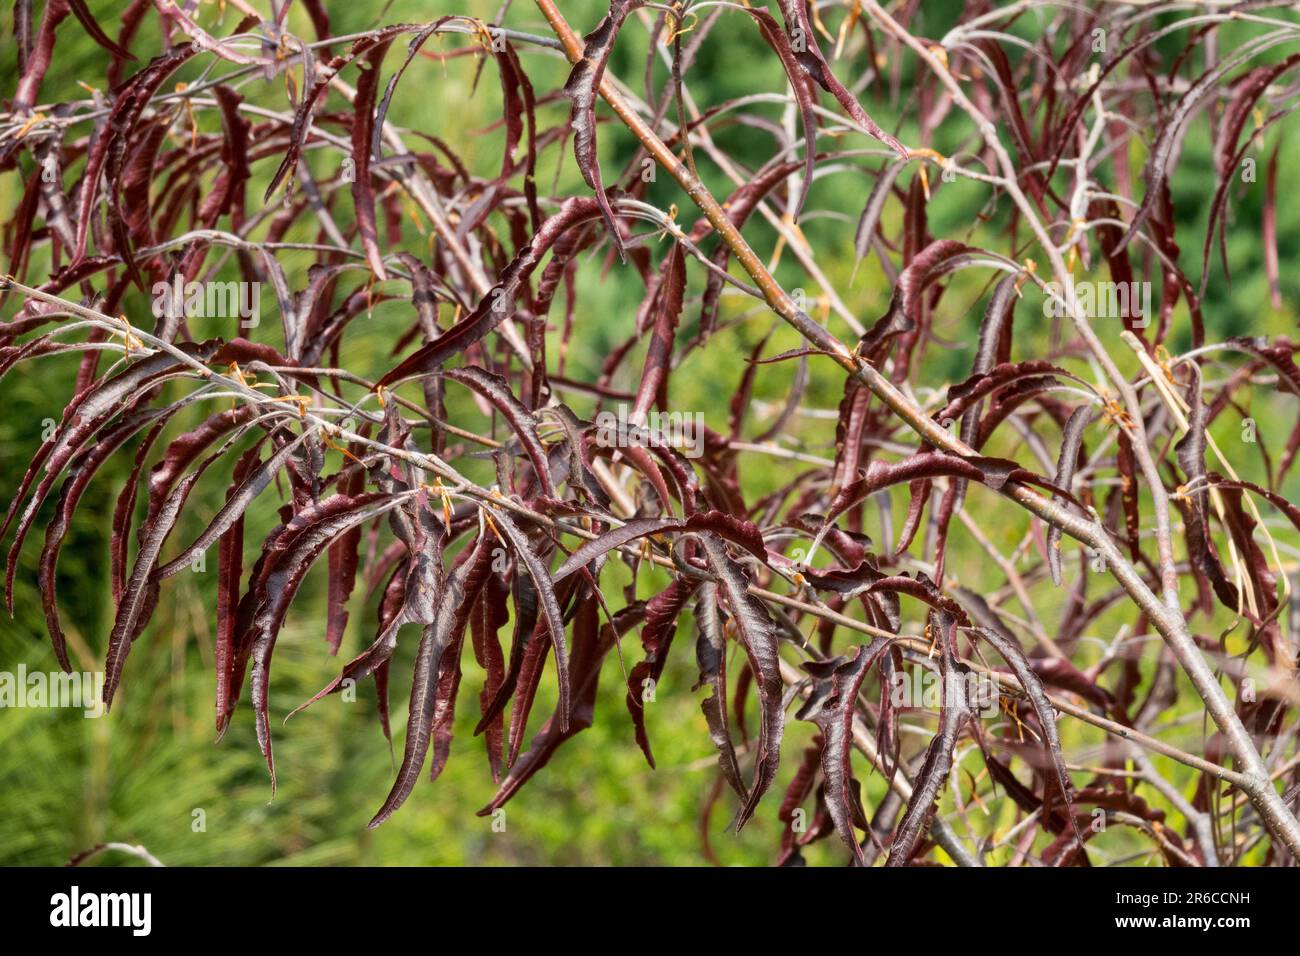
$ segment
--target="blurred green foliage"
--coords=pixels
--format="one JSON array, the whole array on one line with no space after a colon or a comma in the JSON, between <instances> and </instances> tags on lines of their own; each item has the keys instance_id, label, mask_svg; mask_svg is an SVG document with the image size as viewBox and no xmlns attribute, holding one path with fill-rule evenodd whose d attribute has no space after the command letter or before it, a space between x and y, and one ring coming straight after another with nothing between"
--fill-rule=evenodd
<instances>
[{"instance_id":1,"label":"blurred green foliage","mask_svg":"<svg viewBox=\"0 0 1300 956\"><path fill-rule=\"evenodd\" d=\"M698 704L690 616L686 616L647 720L659 767L651 771L635 745L624 703L623 671L642 654L634 633L605 664L595 726L568 743L508 806L504 834L474 814L494 793L481 741L472 737L482 676L467 649L452 759L436 785L418 785L409 803L377 832L364 826L386 794L395 768L376 719L373 684L364 681L354 702L328 697L282 726L283 716L333 678L340 663L371 640L376 608L357 593L341 659L330 659L324 643L324 575L319 568L308 578L277 646L271 696L279 785L273 800L245 699L225 740L213 743L212 658L214 572L179 575L165 586L161 609L134 648L113 714L91 721L76 711L11 709L0 712L0 864L56 864L102 840L141 843L167 864L698 864L704 862L699 818L716 775L713 752ZM448 139L470 168L482 174L500 161L500 93L490 64L475 87L476 58L415 62L395 96L390 121ZM130 468L129 454L110 464L91 486L63 553L58 596L78 664L98 670L113 615L108 583L107 519ZM847 306L866 323L885 307L890 289L876 261L852 262L853 227L873 180L859 171L880 161L864 154L815 182L803 230ZM1269 310L1259 234L1263 189L1259 185L1234 192L1228 244L1235 283L1230 288L1215 269L1205 307L1210 341L1234 334L1280 334L1293 329L1300 278L1283 270L1284 314ZM728 326L707 350L692 353L671 381L674 408L704 411L710 427L721 431L746 356L775 324L775 316L727 301ZM47 419L59 419L76 365L75 355L22 365L2 383L0 488L15 489ZM577 336L567 359L576 377L588 377L630 332L642 289L631 271L609 266L603 252L578 270ZM714 30L689 81L700 108L755 92L784 92L785 77L745 17L734 16ZM778 804L811 728L791 720L779 783L743 834L727 831L735 800L725 793L709 818L708 839L723 864L760 864L772 860L779 840ZM937 388L968 374L986 276L963 273L945 296L920 387ZM15 618L0 617L0 668L55 670L34 581L39 544L28 544L18 568ZM1195 283L1213 179L1208 132L1200 120L1172 180L1185 268ZM391 349L410 321L409 305L387 302L356 323L344 343L340 365L372 378L392 364ZM932 233L978 243L985 232L1001 252L1004 203L986 225L977 219L989 196L983 184L959 180L930 205ZM380 4L328 4L336 34L362 31L383 22L426 20L453 10L491 18L498 0L447 0L435 5L396 0L379 17ZM101 83L104 55L68 20L41 101L83 98L78 82ZM746 170L756 169L774 148L768 135L753 127L721 122L713 139ZM1055 341L1036 294L1028 291L1017 318L1016 358L1037 357ZM957 527L949 572L977 590L998 585L998 570ZM1265 446L1279 447L1295 414L1294 400L1258 392L1251 408ZM750 425L770 420L790 386L793 362L763 369L750 411ZM796 464L755 454L741 470L749 500L789 484ZM229 465L202 481L172 546L192 539L218 505ZM647 32L634 22L621 39L610 70L640 90ZM552 145L543 155L538 182L565 195L584 191L569 154ZM634 141L614 124L601 124L600 145L607 182L633 159ZM559 89L568 70L556 55L520 46L540 96ZM413 644L405 631L393 672L394 734L400 752ZM834 410L842 392L842 376L815 360L806 406ZM1200 711L1188 692L1170 718L1171 738L1191 750L1200 749ZM802 451L833 455L833 421L807 419L794 427ZM906 111L910 57L902 68L902 101L868 89L867 105L887 128ZM1237 442L1237 422L1224 415L1216 433L1222 446L1245 449L1237 470L1257 480L1263 474L1255 447ZM1022 540L1028 518L1002 506L989 536L1006 553ZM917 32L938 37L953 24L959 4L927 4ZM992 832L1014 821L1009 800L971 811L977 832ZM566 0L562 7L576 29L591 30L605 5L599 0ZM684 194L662 175L648 198L693 222ZM1100 741L1096 733L1065 723L1066 750L1086 764ZM1145 843L1118 827L1091 844L1117 859ZM1293 248L1300 234L1300 205L1278 205L1280 248ZM787 249L777 272L785 287L819 291ZM520 0L507 20L515 28L549 34L533 6ZM8 218L23 187L18 174L0 175L0 218ZM268 499L249 518L249 546L277 522ZM761 254L771 255L777 237L757 215L746 233ZM833 838L807 851L811 863L842 863L843 850ZM701 155L700 167L715 194L726 195L732 183ZM946 153L970 132L955 118L934 145ZM533 714L533 730L552 710L554 681L546 681ZM244 91L262 104L283 108L283 94L255 83ZM339 154L315 150L307 158L319 176L329 176ZM658 572L641 572L637 595L648 599L666 582ZM1121 610L1100 619L1095 633L1108 640L1128 617ZM860 765L869 806L880 801L884 782ZM795 333L777 326L766 354L797 346ZM611 596L630 582L627 568L611 565L605 580ZM283 256L291 281L304 276L310 253ZM278 337L274 303L265 303L259 337ZM1180 305L1170 348L1187 346L1187 315ZM249 197L259 197L274 162L257 163ZM129 316L148 315L147 296L136 292L123 305ZM845 136L822 148L872 150L872 142ZM1159 762L1185 792L1196 783L1190 772ZM1285 198L1300 173L1283 162L1278 193ZM407 220L403 243L426 250L428 239ZM153 17L134 47L141 51L159 43ZM471 402L461 402L456 421L483 422ZM563 119L562 101L542 108L545 126ZM304 36L312 31L296 6L289 24ZM1272 131L1258 154L1261 172L1278 133ZM1111 328L1100 332L1118 356L1126 352ZM623 385L633 384L639 357L625 364ZM699 294L702 274L691 265L689 292ZM467 41L449 37L429 47L447 51ZM1146 156L1136 149L1129 162L1136 177ZM953 784L969 797L969 777L956 773ZM110 5L91 3L111 30ZM778 104L750 108L780 120ZM980 762L966 753L963 767L978 775ZM400 40L388 58L391 71L404 50ZM1016 26L1031 36L1035 21L1029 16ZM886 225L893 228L900 213L891 202ZM215 129L215 116L200 114L201 127ZM909 751L924 746L924 736L910 735ZM971 507L992 504L972 490ZM1057 608L1039 609L1050 627Z\"/></svg>"}]
</instances>

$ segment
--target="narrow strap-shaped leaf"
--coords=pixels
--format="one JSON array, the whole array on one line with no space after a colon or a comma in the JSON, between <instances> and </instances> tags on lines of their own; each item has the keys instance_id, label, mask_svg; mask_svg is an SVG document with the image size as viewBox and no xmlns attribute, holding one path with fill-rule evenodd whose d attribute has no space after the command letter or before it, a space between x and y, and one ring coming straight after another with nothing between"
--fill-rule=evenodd
<instances>
[{"instance_id":1,"label":"narrow strap-shaped leaf","mask_svg":"<svg viewBox=\"0 0 1300 956\"><path fill-rule=\"evenodd\" d=\"M1057 469L1053 480L1053 484L1068 490L1072 484L1084 432L1091 417L1091 410L1087 405L1076 408L1065 424ZM1053 583L1059 587L1061 581L1061 565L1060 546L1062 531L1058 525L1051 525L1047 532L1046 546L1049 570Z\"/></svg>"},{"instance_id":2,"label":"narrow strap-shaped leaf","mask_svg":"<svg viewBox=\"0 0 1300 956\"><path fill-rule=\"evenodd\" d=\"M248 648L252 663L250 694L255 713L258 742L271 774L273 793L276 782L268 708L271 663L276 641L289 607L304 577L316 559L338 535L397 506L401 500L383 493L370 493L354 497L337 495L296 516L277 537L270 538L264 548L266 560L252 592L257 605L238 644Z\"/></svg>"},{"instance_id":3,"label":"narrow strap-shaped leaf","mask_svg":"<svg viewBox=\"0 0 1300 956\"><path fill-rule=\"evenodd\" d=\"M391 791L368 825L372 829L383 823L406 801L419 778L431 742L442 655L462 634L468 623L470 604L465 601L465 586L474 563L466 561L455 568L443 579L438 596L437 612L432 622L425 626L416 655L403 760Z\"/></svg>"},{"instance_id":4,"label":"narrow strap-shaped leaf","mask_svg":"<svg viewBox=\"0 0 1300 956\"><path fill-rule=\"evenodd\" d=\"M545 221L529 243L503 271L499 280L468 315L427 345L418 350L380 378L375 387L388 387L404 379L438 370L447 361L482 339L513 313L516 301L532 273L550 248L567 230L597 217L601 213L595 201L584 197L576 197L566 201L557 212Z\"/></svg>"},{"instance_id":5,"label":"narrow strap-shaped leaf","mask_svg":"<svg viewBox=\"0 0 1300 956\"><path fill-rule=\"evenodd\" d=\"M753 783L737 818L736 829L740 829L753 813L758 801L774 781L780 758L780 745L784 730L783 685L779 667L777 630L765 606L748 592L749 583L740 567L728 556L720 539L706 532L702 537L705 554L710 568L718 578L720 594L726 599L741 642L745 648L754 673L762 715Z\"/></svg>"},{"instance_id":6,"label":"narrow strap-shaped leaf","mask_svg":"<svg viewBox=\"0 0 1300 956\"><path fill-rule=\"evenodd\" d=\"M823 742L821 757L827 809L841 838L850 849L859 865L865 864L865 859L853 829L854 783L850 764L853 724L857 706L857 695L869 670L891 648L890 638L876 638L870 645L857 647L851 655L804 666L819 680L811 697L798 716L816 724L821 731ZM890 694L890 689L886 686L883 693Z\"/></svg>"},{"instance_id":7,"label":"narrow strap-shaped leaf","mask_svg":"<svg viewBox=\"0 0 1300 956\"><path fill-rule=\"evenodd\" d=\"M440 775L450 754L456 701L462 674L460 659L465 633L471 623L490 573L493 560L492 548L485 542L476 542L465 562L469 567L463 587L464 622L454 629L449 644L440 658L431 731L433 753L431 758L429 780L434 781Z\"/></svg>"},{"instance_id":8,"label":"narrow strap-shaped leaf","mask_svg":"<svg viewBox=\"0 0 1300 956\"><path fill-rule=\"evenodd\" d=\"M387 40L377 44L365 54L362 69L357 80L351 136L352 156L355 167L351 188L356 214L357 227L365 250L368 264L378 280L383 281L387 276L377 238L373 186L371 181L372 139L377 131L374 124L374 110L379 81L379 71L392 40Z\"/></svg>"},{"instance_id":9,"label":"narrow strap-shaped leaf","mask_svg":"<svg viewBox=\"0 0 1300 956\"><path fill-rule=\"evenodd\" d=\"M206 459L176 484L140 532L140 545L132 572L123 591L110 637L106 656L103 698L106 708L110 708L130 646L146 624L157 598L158 584L153 572L161 547L173 528L185 501L197 480L211 463L221 456L219 452Z\"/></svg>"},{"instance_id":10,"label":"narrow strap-shaped leaf","mask_svg":"<svg viewBox=\"0 0 1300 956\"><path fill-rule=\"evenodd\" d=\"M62 487L54 516L46 526L44 546L40 557L38 578L48 631L56 657L66 673L71 671L57 603L57 565L62 544L82 496L90 481L111 455L141 428L174 410L176 406L167 409L136 412L101 435L87 453L74 462Z\"/></svg>"},{"instance_id":11,"label":"narrow strap-shaped leaf","mask_svg":"<svg viewBox=\"0 0 1300 956\"><path fill-rule=\"evenodd\" d=\"M622 258L627 256L618 226L603 183L596 148L596 131L595 102L608 60L611 54L619 31L628 15L646 0L610 0L610 10L594 30L584 37L583 57L575 63L563 89L572 102L571 123L574 135L574 152L578 167L588 186L593 189L602 216L605 220L612 241Z\"/></svg>"},{"instance_id":12,"label":"narrow strap-shaped leaf","mask_svg":"<svg viewBox=\"0 0 1300 956\"><path fill-rule=\"evenodd\" d=\"M700 677L695 687L708 686L712 692L700 702L718 757L719 767L723 777L744 803L748 801L749 792L741 777L737 758L728 723L727 710L726 639L719 616L717 585L708 581L701 586L695 609L695 618L699 633L696 645L696 658Z\"/></svg>"},{"instance_id":13,"label":"narrow strap-shaped leaf","mask_svg":"<svg viewBox=\"0 0 1300 956\"><path fill-rule=\"evenodd\" d=\"M557 583L581 568L611 551L644 536L674 531L715 534L744 548L760 560L766 560L766 551L761 532L752 522L721 511L710 511L695 514L685 518L634 518L581 545L556 571L553 579Z\"/></svg>"},{"instance_id":14,"label":"narrow strap-shaped leaf","mask_svg":"<svg viewBox=\"0 0 1300 956\"><path fill-rule=\"evenodd\" d=\"M940 793L951 769L958 736L971 715L965 692L964 674L958 670L952 657L951 636L956 620L946 615L934 615L939 624L940 666L942 694L939 728L928 746L921 770L917 775L906 811L896 830L886 866L902 866L909 861L932 820Z\"/></svg>"},{"instance_id":15,"label":"narrow strap-shaped leaf","mask_svg":"<svg viewBox=\"0 0 1300 956\"><path fill-rule=\"evenodd\" d=\"M568 656L566 644L563 617L550 576L544 564L533 550L527 538L503 509L493 509L493 518L499 528L504 530L517 559L523 566L536 588L551 644L555 654L557 678L559 686L559 705L557 711L560 732L566 731L571 707L571 691Z\"/></svg>"},{"instance_id":16,"label":"narrow strap-shaped leaf","mask_svg":"<svg viewBox=\"0 0 1300 956\"><path fill-rule=\"evenodd\" d=\"M22 543L41 504L72 458L88 439L114 416L148 394L151 388L187 371L181 360L168 353L160 352L136 362L118 375L96 384L69 403L57 432L36 454L11 502L0 532L4 535L43 463L45 472L22 513L10 548L6 570L6 601L12 614L12 580ZM185 344L178 347L198 361L207 361L216 354L220 343L216 339L199 344Z\"/></svg>"},{"instance_id":17,"label":"narrow strap-shaped leaf","mask_svg":"<svg viewBox=\"0 0 1300 956\"><path fill-rule=\"evenodd\" d=\"M559 709L549 718L535 736L528 751L516 761L489 804L477 812L480 817L489 815L509 801L529 779L547 764L558 748L569 739L592 725L601 666L604 657L614 645L619 634L633 625L640 612L634 609L616 614L612 623L601 626L599 622L599 608L594 597L589 595L578 602L574 617L574 707L567 726L561 726Z\"/></svg>"},{"instance_id":18,"label":"narrow strap-shaped leaf","mask_svg":"<svg viewBox=\"0 0 1300 956\"><path fill-rule=\"evenodd\" d=\"M639 423L666 389L673 355L674 336L680 319L686 282L684 254L680 244L674 243L667 257L667 271L656 298L655 319L640 382L631 413L632 421Z\"/></svg>"},{"instance_id":19,"label":"narrow strap-shaped leaf","mask_svg":"<svg viewBox=\"0 0 1300 956\"><path fill-rule=\"evenodd\" d=\"M488 400L502 414L521 443L533 466L546 496L555 498L556 492L552 481L547 454L537 433L537 422L532 414L515 396L504 378L474 366L467 366L463 368L449 370L445 373L446 377L465 385Z\"/></svg>"},{"instance_id":20,"label":"narrow strap-shaped leaf","mask_svg":"<svg viewBox=\"0 0 1300 956\"><path fill-rule=\"evenodd\" d=\"M677 630L678 617L696 591L696 581L678 578L647 603L641 639L646 658L634 666L628 675L626 703L634 724L636 739L652 769L655 764L645 722L645 692L648 686L656 688L666 666L668 653Z\"/></svg>"},{"instance_id":21,"label":"narrow strap-shaped leaf","mask_svg":"<svg viewBox=\"0 0 1300 956\"><path fill-rule=\"evenodd\" d=\"M1077 837L1078 829L1072 806L1071 784L1066 767L1056 722L1056 712L1045 692L1042 681L1032 668L1019 644L1010 636L993 629L981 628L978 633L1007 661L1030 702L1044 735L1043 746L1054 772L1057 791L1064 804L1066 813ZM1045 801L1045 813L1050 805Z\"/></svg>"},{"instance_id":22,"label":"narrow strap-shaped leaf","mask_svg":"<svg viewBox=\"0 0 1300 956\"><path fill-rule=\"evenodd\" d=\"M805 0L777 0L788 32L792 37L797 29L803 40L803 51L795 51L800 63L812 79L833 95L852 120L864 129L873 137L886 145L904 158L908 157L908 150L894 137L886 132L868 115L854 96L835 76L820 50L816 36L808 17Z\"/></svg>"},{"instance_id":23,"label":"narrow strap-shaped leaf","mask_svg":"<svg viewBox=\"0 0 1300 956\"><path fill-rule=\"evenodd\" d=\"M499 714L489 721L486 716L488 708L505 679L504 659L499 637L500 628L509 620L506 600L510 590L502 575L492 574L486 582L475 613L471 619L471 631L476 661L484 671L485 679L479 696L480 716L486 723L484 729L484 741L493 782L500 784L503 757L502 742L503 729Z\"/></svg>"},{"instance_id":24,"label":"narrow strap-shaped leaf","mask_svg":"<svg viewBox=\"0 0 1300 956\"><path fill-rule=\"evenodd\" d=\"M231 491L222 507L199 537L173 560L157 569L156 574L159 579L166 579L190 566L194 559L227 531L244 513L256 497L267 488L278 473L295 454L310 432L305 432L286 442L269 458L250 473Z\"/></svg>"}]
</instances>

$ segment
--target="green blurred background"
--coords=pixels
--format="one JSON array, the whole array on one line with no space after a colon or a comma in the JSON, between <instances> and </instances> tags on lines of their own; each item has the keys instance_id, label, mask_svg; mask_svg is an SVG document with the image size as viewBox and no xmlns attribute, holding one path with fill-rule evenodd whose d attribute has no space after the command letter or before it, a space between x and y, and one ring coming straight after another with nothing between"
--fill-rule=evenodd
<instances>
[{"instance_id":1,"label":"green blurred background","mask_svg":"<svg viewBox=\"0 0 1300 956\"><path fill-rule=\"evenodd\" d=\"M5 709L0 718L0 864L56 864L103 840L139 843L170 865L695 864L705 863L700 816L716 775L713 752L699 707L690 617L686 616L647 720L659 767L651 771L632 739L618 657L606 660L594 727L572 740L508 805L505 833L474 814L494 793L481 740L471 737L482 676L467 649L452 759L436 785L420 784L405 807L376 832L364 828L390 787L395 767L376 719L373 684L363 681L354 703L331 696L282 726L283 715L324 686L373 633L376 608L357 591L343 651L333 660L324 645L325 576L319 568L308 577L278 644L270 695L279 784L273 801L245 699L225 740L213 742L214 559L207 573L182 574L165 585L160 609L133 650L113 714L95 721L75 711ZM1300 208L1286 202L1300 170L1281 163L1278 207L1284 312L1269 308L1260 234L1264 166L1278 135L1274 130L1257 151L1261 181L1234 194L1229 241L1233 286L1214 268L1205 305L1209 339L1290 332L1300 280L1285 266L1300 230ZM446 138L475 173L491 174L500 162L500 90L490 63L475 90L476 57L413 63L394 99L390 121ZM112 619L107 550L107 519L131 465L128 453L109 465L90 487L63 553L59 583L64 622L80 666L98 670ZM866 324L885 307L889 287L873 259L854 272L852 231L873 179L852 167L815 181L803 227L821 266L849 308ZM77 358L56 357L21 366L0 384L0 488L13 493L46 420L60 418ZM724 314L737 320L707 350L694 352L672 379L672 408L704 412L710 428L725 431L728 403L749 353L776 321L732 299ZM633 273L587 257L578 272L578 304L569 375L590 379L609 350L629 335L642 291ZM689 82L700 108L753 92L784 92L780 68L743 15L728 15L706 43ZM778 784L743 834L728 832L735 801L725 794L711 816L706 835L721 863L754 865L772 861L781 833L775 811L811 728L791 720ZM986 276L966 271L953 282L935 321L948 347L932 344L919 386L937 389L968 374ZM15 618L0 617L0 669L56 670L34 585L39 544L28 543L18 569ZM1185 269L1195 283L1213 179L1207 124L1200 119L1172 181ZM372 378L391 365L392 346L411 321L408 304L383 304L351 326L340 364ZM398 1L387 5L327 3L336 35L458 11L492 18L497 0ZM105 57L70 18L61 28L55 64L40 94L44 103L85 97L77 81L102 86ZM986 235L975 219L989 197L982 183L938 184L929 212L932 234L979 243ZM1295 417L1295 401L1263 388L1245 411L1258 421L1261 444L1278 451ZM956 524L949 571L976 590L998 586L997 568ZM771 420L790 386L793 362L763 368L749 419L751 435ZM201 482L170 549L192 539L220 500L229 473L218 466ZM1050 348L1050 328L1032 291L1018 312L1015 358L1040 357ZM762 130L725 123L714 132L719 146L755 169L775 146ZM755 454L741 464L749 501L786 484L802 467ZM634 18L620 40L610 69L640 91L648 33ZM537 181L565 196L585 191L567 148L543 152ZM969 507L998 507L989 535L1008 554L1028 528L1024 513L972 491ZM1243 476L1262 480L1259 449L1239 441L1239 419L1227 413L1215 433ZM400 756L413 644L406 631L392 674L394 733ZM568 70L556 56L519 45L540 98L559 89ZM634 140L615 124L600 125L600 149L607 182L632 159ZM863 99L888 129L914 105L907 96L913 59L904 58L900 102L873 87ZM807 419L791 427L791 448L833 456L833 420ZM1186 692L1167 723L1167 739L1200 750L1199 712ZM806 405L830 410L840 401L842 378L816 363ZM914 31L937 38L954 24L959 4L927 3ZM1146 841L1116 827L1089 844L1105 858L1121 859ZM1068 723L1062 726L1070 758L1086 764L1097 755L1098 735ZM606 7L600 0L565 0L561 6L574 28L588 32ZM1007 800L971 815L980 834L1005 830L1015 818ZM695 220L681 191L663 175L648 197L663 209L677 202L684 224ZM517 0L506 22L517 29L549 34L532 4ZM786 287L819 292L787 250L777 274ZM8 219L22 192L20 174L0 174L0 219ZM241 89L253 103L285 109L280 80ZM945 124L932 146L947 154L970 133L959 116ZM276 523L269 495L249 518L249 546ZM833 837L806 852L811 863L843 863L844 850ZM756 215L746 234L765 257L776 237ZM268 294L257 336L275 342L280 324ZM1179 305L1169 346L1175 353L1189 344L1186 309ZM338 154L314 150L307 159L321 179L337 170ZM546 680L533 713L532 732L551 711L554 681ZM701 154L700 169L717 195L733 187ZM310 255L284 255L291 284L301 285ZM1135 367L1113 329L1098 329L1126 370ZM119 3L91 2L100 21L114 34ZM274 164L256 163L248 196L259 197ZM1110 639L1127 616L1117 613L1100 618L1093 632ZM797 346L795 333L777 327L766 354ZM123 304L128 315L147 320L149 299L137 292ZM612 596L628 582L628 569L611 564L605 581ZM643 570L636 593L649 598L667 579ZM454 409L469 427L489 427L470 402ZM404 245L426 251L428 239L408 219ZM1161 760L1160 767L1188 793L1193 775ZM879 802L884 783L874 775L863 779L869 806ZM157 48L153 14L133 49ZM635 633L623 639L627 668L642 656ZM990 247L1006 253L997 234L1005 203L988 225ZM1274 527L1292 566L1297 536ZM312 35L304 14L295 7L289 25L300 35ZM543 127L563 118L563 102L542 108ZM386 61L385 76L400 63L406 42L398 40ZM1041 591L1043 619L1051 629L1059 611ZM624 365L623 388L634 384L640 353ZM691 264L688 294L699 296L704 276ZM1138 177L1146 151L1136 143L1128 161ZM5 17L0 42L12 58L12 23ZM202 6L201 22L218 32L214 7ZM469 41L450 37L426 48L451 50ZM752 109L779 121L782 108L769 103ZM885 226L896 229L901 210L890 202ZM692 332L697 310L688 302L685 334ZM214 324L199 333L231 335L233 330ZM346 221L351 207L344 197L334 214ZM215 115L202 113L201 128L216 130ZM836 148L871 148L845 136ZM832 315L831 329L848 338L849 329ZM1176 42L1159 48L1169 61L1180 49ZM904 122L901 137L914 143L916 129ZM854 161L873 170L880 160L867 156ZM1032 15L1016 31L1034 35ZM32 281L45 274L38 251ZM1225 42L1252 29L1226 30ZM962 765L978 774L978 756Z\"/></svg>"}]
</instances>

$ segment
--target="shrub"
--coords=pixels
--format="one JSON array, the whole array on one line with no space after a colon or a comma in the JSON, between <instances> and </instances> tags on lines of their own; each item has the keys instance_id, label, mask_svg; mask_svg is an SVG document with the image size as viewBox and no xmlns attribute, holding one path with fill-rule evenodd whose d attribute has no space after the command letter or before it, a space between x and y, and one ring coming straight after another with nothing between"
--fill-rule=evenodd
<instances>
[{"instance_id":1,"label":"shrub","mask_svg":"<svg viewBox=\"0 0 1300 956\"><path fill-rule=\"evenodd\" d=\"M373 637L309 703L373 679L387 735L389 673L399 641L417 642L401 766L371 825L379 825L448 760L467 644L484 675L478 721L499 793L480 813L493 815L593 719L599 679L638 628L642 654L622 679L634 738L654 766L645 713L670 658L692 643L710 739L738 828L763 806L784 822L779 862L796 863L809 842L837 834L852 861L1082 864L1108 824L1132 828L1170 865L1282 860L1299 852L1289 567L1300 512L1281 492L1300 443L1300 425L1271 456L1248 413L1256 390L1300 393L1290 339L1231 336L1205 307L1235 205L1258 196L1264 286L1280 310L1276 144L1256 185L1255 158L1292 107L1298 22L1268 4L1198 13L1116 4L966 4L942 36L914 3L889 12L872 0L820 4L614 1L581 38L551 0L504 6L498 23L459 14L338 34L319 0L221 26L213 13L134 0L111 38L82 0L16 4L17 83L0 135L0 164L25 182L5 229L9 320L0 330L0 374L17 375L72 353L61 421L51 421L7 510L9 610L26 540L45 522L37 569L47 630L62 668L72 671L56 588L59 556L88 485L110 460L132 461L110 523L114 621L105 651L103 703L113 705L131 651L179 572L216 565L216 731L224 734L247 687L260 748L275 783L269 692L276 640L308 571L322 564L328 579L327 651L338 653L360 595L379 605ZM399 127L388 113L427 73L453 69L499 80L500 120L473 138L454 114ZM69 15L99 47L107 89L53 104L39 98L57 76ZM1176 205L1172 181L1192 133L1210 143L1204 224ZM397 311L405 327L385 368L367 376L350 348L377 308ZM708 88L753 87L714 102L691 95L703 58L720 76ZM803 754L781 755L789 716L817 729ZM192 494L216 481L227 489L214 516L193 515ZM525 748L533 702L553 685L555 708ZM1185 716L1214 724L1190 749L1170 733ZM1058 718L1101 742L1065 755ZM271 498L280 523L263 535L244 525ZM992 813L1002 829L971 827L971 805ZM878 800L866 799L860 768L879 772ZM560 55L574 64L561 88L547 68ZM643 68L626 55L631 34L647 51ZM1175 699L1190 692L1197 704L1171 722ZM880 290L879 319L859 311ZM779 93L758 81L780 66Z\"/></svg>"}]
</instances>

